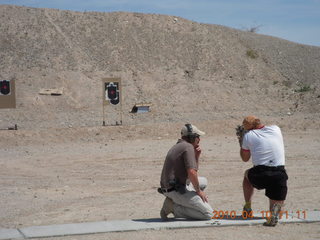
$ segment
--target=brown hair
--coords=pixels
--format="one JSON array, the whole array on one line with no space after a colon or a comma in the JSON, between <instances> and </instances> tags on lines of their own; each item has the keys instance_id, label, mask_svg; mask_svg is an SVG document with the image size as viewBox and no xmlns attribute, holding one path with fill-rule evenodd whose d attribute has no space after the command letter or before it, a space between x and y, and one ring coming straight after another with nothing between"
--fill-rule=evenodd
<instances>
[{"instance_id":1,"label":"brown hair","mask_svg":"<svg viewBox=\"0 0 320 240\"><path fill-rule=\"evenodd\" d=\"M251 115L252 116L249 116L245 117L243 121L243 125L246 130L249 130L258 128L261 124L261 123L260 119L256 117Z\"/></svg>"}]
</instances>

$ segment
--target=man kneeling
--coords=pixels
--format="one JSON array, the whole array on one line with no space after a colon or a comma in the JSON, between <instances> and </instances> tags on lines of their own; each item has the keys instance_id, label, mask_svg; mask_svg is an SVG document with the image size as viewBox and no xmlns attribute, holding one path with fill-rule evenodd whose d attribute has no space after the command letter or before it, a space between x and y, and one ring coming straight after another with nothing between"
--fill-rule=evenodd
<instances>
[{"instance_id":1,"label":"man kneeling","mask_svg":"<svg viewBox=\"0 0 320 240\"><path fill-rule=\"evenodd\" d=\"M248 213L252 212L251 205L252 197L254 192L254 188L259 189L265 189L265 194L269 199L269 208L272 216L263 224L266 226L274 226L278 223L279 214L286 198L287 192L287 181L288 177L285 168L285 158L283 138L280 128L276 125L268 126L264 126L256 116L248 116L243 121L243 127L245 131L244 135L239 137L240 148L240 155L243 161L246 162L251 158L254 166L246 171L243 181L243 189L245 201L246 202L243 209L244 212Z\"/></svg>"},{"instance_id":2,"label":"man kneeling","mask_svg":"<svg viewBox=\"0 0 320 240\"><path fill-rule=\"evenodd\" d=\"M213 216L213 211L211 207L208 203L208 199L203 191L207 184L207 179L203 177L198 177L199 158L201 153L201 149L199 145L200 141L200 136L204 135L205 133L201 131L195 126L187 123L181 130L181 139L168 151L162 171L159 191L166 196L163 206L160 213L162 220L168 220L168 214L172 213L177 218L183 218L203 220L210 220Z\"/></svg>"}]
</instances>

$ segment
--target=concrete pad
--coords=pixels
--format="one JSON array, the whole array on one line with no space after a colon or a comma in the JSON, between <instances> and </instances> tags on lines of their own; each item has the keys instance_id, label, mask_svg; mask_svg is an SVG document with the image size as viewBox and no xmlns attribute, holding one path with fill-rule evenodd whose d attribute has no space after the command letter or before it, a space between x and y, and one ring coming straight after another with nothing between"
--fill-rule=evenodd
<instances>
[{"instance_id":1,"label":"concrete pad","mask_svg":"<svg viewBox=\"0 0 320 240\"><path fill-rule=\"evenodd\" d=\"M0 239L10 239L33 238L49 237L73 235L78 235L98 233L117 232L147 230L174 229L183 228L215 227L226 226L237 226L260 225L266 221L262 216L262 214L255 214L254 218L244 219L240 216L235 216L232 218L229 216L224 216L224 218L218 219L213 219L205 221L201 221L180 219L171 219L165 223L160 218L144 219L122 220L96 222L66 224L42 226L35 226L18 229L0 229ZM320 222L320 211L308 211L298 215L293 213L283 215L279 222L280 223L297 223Z\"/></svg>"},{"instance_id":2,"label":"concrete pad","mask_svg":"<svg viewBox=\"0 0 320 240\"><path fill-rule=\"evenodd\" d=\"M304 222L306 222L310 223L315 222L319 222L320 216L320 211L299 211L299 213L297 212L293 214L292 213L293 217L295 217L300 219Z\"/></svg>"},{"instance_id":3,"label":"concrete pad","mask_svg":"<svg viewBox=\"0 0 320 240\"><path fill-rule=\"evenodd\" d=\"M64 224L58 225L40 226L28 227L19 229L27 238L32 238L45 237L56 236L75 235L88 234L109 232L126 231L133 231L143 229L143 223L136 222L132 222L131 220L122 220L117 221L94 222L86 223Z\"/></svg>"},{"instance_id":4,"label":"concrete pad","mask_svg":"<svg viewBox=\"0 0 320 240\"><path fill-rule=\"evenodd\" d=\"M16 229L0 229L0 240L9 239L22 239L25 237Z\"/></svg>"}]
</instances>

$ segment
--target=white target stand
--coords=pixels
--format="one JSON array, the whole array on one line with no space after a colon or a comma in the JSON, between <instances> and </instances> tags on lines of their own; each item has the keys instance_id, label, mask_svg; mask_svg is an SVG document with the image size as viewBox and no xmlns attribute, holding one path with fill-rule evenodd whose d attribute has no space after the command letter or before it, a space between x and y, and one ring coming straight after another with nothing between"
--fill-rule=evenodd
<instances>
[{"instance_id":1,"label":"white target stand","mask_svg":"<svg viewBox=\"0 0 320 240\"><path fill-rule=\"evenodd\" d=\"M103 88L103 126L106 126L106 108L109 107L110 111L112 106L114 108L111 110L118 112L119 117L120 121L115 120L115 125L122 125L122 105L121 82L121 78L104 78L103 80L102 78ZM111 125L113 124L108 124Z\"/></svg>"}]
</instances>

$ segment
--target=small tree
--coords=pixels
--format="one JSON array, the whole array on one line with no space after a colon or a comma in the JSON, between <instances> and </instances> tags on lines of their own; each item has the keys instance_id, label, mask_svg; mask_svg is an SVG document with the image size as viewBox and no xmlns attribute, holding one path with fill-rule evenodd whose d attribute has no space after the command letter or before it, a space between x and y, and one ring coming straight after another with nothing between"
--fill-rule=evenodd
<instances>
[{"instance_id":1,"label":"small tree","mask_svg":"<svg viewBox=\"0 0 320 240\"><path fill-rule=\"evenodd\" d=\"M244 29L248 32L257 33L260 29L262 26L263 25L256 25L258 26L254 26Z\"/></svg>"}]
</instances>

